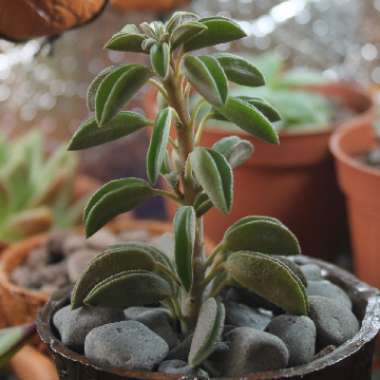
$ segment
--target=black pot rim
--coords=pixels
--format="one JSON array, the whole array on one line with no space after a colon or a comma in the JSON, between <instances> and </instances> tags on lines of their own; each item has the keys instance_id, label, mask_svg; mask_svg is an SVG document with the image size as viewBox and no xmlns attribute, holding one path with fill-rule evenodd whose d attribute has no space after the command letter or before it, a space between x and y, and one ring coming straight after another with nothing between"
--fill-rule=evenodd
<instances>
[{"instance_id":1,"label":"black pot rim","mask_svg":"<svg viewBox=\"0 0 380 380\"><path fill-rule=\"evenodd\" d=\"M305 256L298 256L294 258L298 264L316 264L324 270L328 277L342 286L354 296L360 296L367 303L360 330L354 337L343 344L330 353L305 365L273 371L262 372L244 376L245 379L252 380L286 379L296 376L302 376L310 373L319 371L336 364L359 351L366 344L375 339L380 329L380 291L359 280L352 274L332 264L316 259ZM181 378L183 376L156 372L138 371L126 371L115 369L100 368L93 363L83 355L77 353L64 346L61 342L54 334L51 324L52 317L56 311L68 302L68 298L69 290L66 288L55 293L41 311L37 319L37 330L43 342L47 344L52 352L74 362L77 362L84 366L92 367L93 369L123 377L146 380L172 380Z\"/></svg>"}]
</instances>

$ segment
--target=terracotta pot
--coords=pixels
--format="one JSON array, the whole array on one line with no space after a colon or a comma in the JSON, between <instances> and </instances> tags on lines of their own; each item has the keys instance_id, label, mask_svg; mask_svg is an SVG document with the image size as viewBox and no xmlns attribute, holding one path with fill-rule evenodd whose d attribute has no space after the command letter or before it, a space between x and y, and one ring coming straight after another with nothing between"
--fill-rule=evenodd
<instances>
[{"instance_id":1,"label":"terracotta pot","mask_svg":"<svg viewBox=\"0 0 380 380\"><path fill-rule=\"evenodd\" d=\"M4 0L0 0L0 36L11 41L22 41L38 37L58 35L66 30L83 25L90 22L102 12L109 0L14 0L10 1Z\"/></svg>"},{"instance_id":2,"label":"terracotta pot","mask_svg":"<svg viewBox=\"0 0 380 380\"><path fill-rule=\"evenodd\" d=\"M24 262L29 254L35 249L45 244L48 238L48 234L43 234L20 242L9 247L4 253L0 261L0 306L3 310L3 325L12 326L33 322L42 306L48 301L50 294L46 292L25 288L14 284L11 280L11 275L15 268ZM147 230L154 236L158 236L163 234L172 230L172 225L158 221L142 220L134 220L128 217L126 218L122 217L109 225L110 230L117 232L129 229L142 229ZM206 241L206 249L210 251L215 246L212 242Z\"/></svg>"},{"instance_id":3,"label":"terracotta pot","mask_svg":"<svg viewBox=\"0 0 380 380\"><path fill-rule=\"evenodd\" d=\"M18 380L59 380L58 376L57 371L52 361L32 347L30 346L25 346L11 359L10 364L11 369L13 374L17 377Z\"/></svg>"},{"instance_id":4,"label":"terracotta pot","mask_svg":"<svg viewBox=\"0 0 380 380\"><path fill-rule=\"evenodd\" d=\"M354 311L361 322L361 328L356 336L339 347L331 353L306 365L277 371L252 374L244 377L250 380L289 379L294 380L335 380L339 379L350 380L371 380L371 365L375 339L380 327L379 317L380 309L380 296L378 291L359 281L352 275L331 264L302 256L296 259L301 263L314 263L321 266L327 273L329 278L344 288L350 295L354 305ZM69 302L69 294L67 290L58 292L53 296L48 304L44 307L37 320L37 329L42 340L47 343L54 357L61 380L68 380L74 378L78 380L114 380L127 379L166 380L177 379L182 376L138 371L125 371L100 368L92 364L90 360L79 354L72 351L63 345L56 336L51 324L54 313Z\"/></svg>"},{"instance_id":5,"label":"terracotta pot","mask_svg":"<svg viewBox=\"0 0 380 380\"><path fill-rule=\"evenodd\" d=\"M292 229L300 240L304 253L311 256L331 259L338 253L346 228L343 197L338 188L335 177L333 160L329 152L328 141L334 129L355 125L362 127L370 125L373 120L373 104L370 96L363 90L341 82L327 85L310 87L310 91L316 91L338 100L356 112L354 117L334 125L327 129L304 132L296 131L282 132L280 136L280 145L270 145L253 138L246 134L235 130L231 133L218 128L208 127L204 132L201 144L209 147L222 138L234 134L251 141L256 148L252 158L234 171L234 204L230 215L224 215L214 208L205 217L205 233L216 242L220 241L226 228L240 218L249 214L268 215L276 217ZM154 94L150 94L146 108L151 118L155 108L152 107ZM175 204L168 201L169 218L173 217L175 210Z\"/></svg>"},{"instance_id":6,"label":"terracotta pot","mask_svg":"<svg viewBox=\"0 0 380 380\"><path fill-rule=\"evenodd\" d=\"M330 144L331 151L335 155L339 183L346 196L350 226L355 268L359 277L375 286L380 286L380 258L379 254L380 242L380 170L367 166L359 161L355 156L366 153L376 145L374 129L369 125L364 128L354 125L336 133L332 138Z\"/></svg>"},{"instance_id":7,"label":"terracotta pot","mask_svg":"<svg viewBox=\"0 0 380 380\"><path fill-rule=\"evenodd\" d=\"M168 11L172 9L177 8L184 5L190 1L188 0L111 0L111 4L118 8L123 10L136 11Z\"/></svg>"}]
</instances>

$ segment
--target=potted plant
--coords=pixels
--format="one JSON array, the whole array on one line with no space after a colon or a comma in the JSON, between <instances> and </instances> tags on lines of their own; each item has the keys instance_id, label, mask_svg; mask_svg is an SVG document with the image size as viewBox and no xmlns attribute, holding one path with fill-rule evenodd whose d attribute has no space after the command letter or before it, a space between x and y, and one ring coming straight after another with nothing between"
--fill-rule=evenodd
<instances>
[{"instance_id":1,"label":"potted plant","mask_svg":"<svg viewBox=\"0 0 380 380\"><path fill-rule=\"evenodd\" d=\"M380 189L379 150L379 127L375 124L363 128L353 125L333 135L330 142L330 148L335 158L339 183L346 197L350 226L352 247L354 256L354 265L359 277L375 286L380 286L379 271L379 261L378 254L379 240L378 233L380 226L379 214L380 208L379 193Z\"/></svg>"},{"instance_id":2,"label":"potted plant","mask_svg":"<svg viewBox=\"0 0 380 380\"><path fill-rule=\"evenodd\" d=\"M55 294L39 315L37 323L39 333L54 355L61 379L176 379L183 376L249 376L253 379L369 379L374 340L378 330L379 293L331 264L299 256L300 246L294 234L278 219L262 216L249 216L242 218L227 229L222 240L207 258L204 245L203 216L212 206L227 214L231 210L233 199L233 168L248 159L252 151L251 143L234 135L224 138L212 149L201 146L202 124L194 113L190 114L187 99L193 88L211 105L210 112L216 117L225 117L250 134L269 143L278 144L278 134L271 122L279 115L266 101L228 96L228 80L255 86L263 81L261 74L252 64L235 55L214 56L208 55L194 56L191 51L242 38L245 34L232 20L221 17L201 18L194 13L177 12L165 23L157 22L126 26L105 45L111 49L149 53L151 66L124 64L101 73L90 86L87 103L96 113L77 130L70 143L70 149L79 149L104 143L148 126L154 125L147 155L147 181L137 178L120 179L107 183L94 194L85 210L85 227L87 236L91 236L116 215L129 211L151 197L164 196L180 203L174 219L174 246L170 256L150 245L137 242L110 247L93 259L72 290L63 290ZM152 121L135 113L121 110L132 95L148 81L162 93L167 104ZM169 191L155 187L159 177L164 177L172 187Z\"/></svg>"},{"instance_id":3,"label":"potted plant","mask_svg":"<svg viewBox=\"0 0 380 380\"><path fill-rule=\"evenodd\" d=\"M255 147L255 154L235 171L235 202L230 215L222 217L213 209L206 215L205 222L209 236L216 241L220 239L228 226L247 213L267 214L278 218L291 228L300 240L305 252L309 255L330 260L344 247L346 227L343 197L337 185L333 162L328 147L328 141L333 130L350 124L369 125L373 117L372 101L368 93L358 87L342 82L329 82L319 73L304 69L285 70L285 62L279 55L271 53L256 57L248 56L249 61L255 64L262 72L266 80L266 86L254 87L235 86L231 91L242 96L259 97L271 103L281 115L281 121L276 123L276 127L280 134L281 143L279 147L256 141L243 131L234 131L239 137L249 140ZM231 128L226 122L210 119L202 136L202 144L211 147L220 139L229 135ZM175 203L167 202L170 218L175 214ZM146 103L148 115L152 112L150 97Z\"/></svg>"}]
</instances>

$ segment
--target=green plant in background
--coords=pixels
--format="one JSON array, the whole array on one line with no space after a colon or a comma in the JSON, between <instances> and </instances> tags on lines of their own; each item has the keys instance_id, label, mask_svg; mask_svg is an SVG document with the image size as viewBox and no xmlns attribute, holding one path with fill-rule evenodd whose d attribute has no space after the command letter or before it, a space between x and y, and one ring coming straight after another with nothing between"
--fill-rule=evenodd
<instances>
[{"instance_id":1,"label":"green plant in background","mask_svg":"<svg viewBox=\"0 0 380 380\"><path fill-rule=\"evenodd\" d=\"M314 128L323 128L328 127L334 116L332 104L325 96L300 89L301 86L318 85L325 83L326 79L318 72L300 68L287 71L285 69L285 63L279 54L272 53L268 53L257 57L247 56L246 59L255 63L263 74L266 80L266 86L257 89L245 88L234 88L231 93L238 93L241 95L262 97L276 108L281 116L281 121L276 124L277 129L292 128L301 129Z\"/></svg>"},{"instance_id":2,"label":"green plant in background","mask_svg":"<svg viewBox=\"0 0 380 380\"><path fill-rule=\"evenodd\" d=\"M22 348L23 345L26 344L35 333L35 324L27 324L29 325L18 326L4 329L0 331L0 369L3 368L17 351Z\"/></svg>"},{"instance_id":3,"label":"green plant in background","mask_svg":"<svg viewBox=\"0 0 380 380\"><path fill-rule=\"evenodd\" d=\"M92 235L118 214L129 211L154 196L164 196L177 202L179 206L174 219L174 252L163 252L149 245L136 243L110 247L94 259L75 286L71 303L74 309L84 305L122 307L149 305L160 302L170 310L173 317L181 322L182 332L194 332L188 361L193 368L201 364L213 351L223 329L224 319L224 307L218 296L225 286L236 284L260 295L290 313L301 315L308 313L308 303L304 284L286 255L297 255L300 251L298 241L291 231L277 219L263 216L250 216L240 219L226 231L223 239L211 255L206 258L202 217L210 208L215 207L223 213L230 212L233 202L233 169L249 158L254 147L248 142L236 136L225 137L209 149L199 145L203 129L210 119L226 119L253 136L272 144L279 144L277 133L271 122L280 120L277 111L263 99L229 95L228 81L252 87L264 86L264 78L255 66L243 58L227 53L194 56L192 51L242 38L246 35L232 20L221 17L201 18L194 13L177 12L165 24L161 22L144 23L139 26L127 25L106 44L108 49L149 54L150 67L137 64L125 64L105 69L91 83L88 93L88 107L95 114L78 128L70 143L70 150L82 149L109 142L147 127L152 127L150 143L146 157L147 180L136 178L118 179L105 184L91 198L85 210L84 218L87 237ZM135 93L146 83L156 86L166 104L158 113L154 121L136 113L122 110ZM189 107L190 96L195 91L202 97L194 108ZM166 180L171 190L165 191L156 186L160 178ZM209 111L204 114L203 105L209 106ZM114 159L128 159L127 156Z\"/></svg>"},{"instance_id":4,"label":"green plant in background","mask_svg":"<svg viewBox=\"0 0 380 380\"><path fill-rule=\"evenodd\" d=\"M70 155L64 146L59 147L47 160L44 152L43 135L36 130L22 137L17 138L11 141L0 135L0 242L12 242L36 233L48 230L51 227L67 227L78 221L81 215L84 200L78 202L74 202L74 184L77 167L77 159L75 155Z\"/></svg>"}]
</instances>

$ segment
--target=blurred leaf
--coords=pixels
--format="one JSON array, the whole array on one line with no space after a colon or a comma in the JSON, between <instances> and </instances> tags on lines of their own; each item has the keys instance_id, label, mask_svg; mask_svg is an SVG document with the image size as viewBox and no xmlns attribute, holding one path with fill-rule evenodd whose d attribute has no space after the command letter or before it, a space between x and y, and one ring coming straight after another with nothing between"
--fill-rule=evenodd
<instances>
[{"instance_id":1,"label":"blurred leaf","mask_svg":"<svg viewBox=\"0 0 380 380\"><path fill-rule=\"evenodd\" d=\"M192 286L193 270L192 262L196 233L196 215L193 207L189 206L184 206L177 209L174 219L175 251L175 259L177 271L183 285L188 292Z\"/></svg>"},{"instance_id":2,"label":"blurred leaf","mask_svg":"<svg viewBox=\"0 0 380 380\"><path fill-rule=\"evenodd\" d=\"M145 38L143 34L142 35L135 25L127 25L119 32L112 36L105 46L105 48L118 51L135 52L143 53L144 51L141 46L144 39Z\"/></svg>"},{"instance_id":3,"label":"blurred leaf","mask_svg":"<svg viewBox=\"0 0 380 380\"><path fill-rule=\"evenodd\" d=\"M133 271L124 271L112 275L96 285L85 298L84 303L88 305L118 308L127 308L133 306L139 306L150 305L158 302L173 295L171 286L166 280L157 274L144 270L137 270Z\"/></svg>"},{"instance_id":4,"label":"blurred leaf","mask_svg":"<svg viewBox=\"0 0 380 380\"><path fill-rule=\"evenodd\" d=\"M102 186L91 198L85 210L85 225L87 238L91 236L112 219L119 214L129 211L140 205L150 198L156 195L154 191L146 181L138 178L127 178L125 179L113 180Z\"/></svg>"},{"instance_id":5,"label":"blurred leaf","mask_svg":"<svg viewBox=\"0 0 380 380\"><path fill-rule=\"evenodd\" d=\"M271 302L290 314L301 315L307 315L308 311L308 305L306 291L300 280L283 264L273 257L254 252L238 251L229 256L225 264L226 270L237 283Z\"/></svg>"},{"instance_id":6,"label":"blurred leaf","mask_svg":"<svg viewBox=\"0 0 380 380\"><path fill-rule=\"evenodd\" d=\"M151 75L150 71L145 66L137 64L127 65L129 64L117 67L105 76L98 87L95 98L96 119L100 127L109 121L110 121L147 81Z\"/></svg>"},{"instance_id":7,"label":"blurred leaf","mask_svg":"<svg viewBox=\"0 0 380 380\"><path fill-rule=\"evenodd\" d=\"M189 22L198 20L200 17L196 14L192 12L184 11L175 11L169 19L166 24L166 28L169 33L174 33L174 30L180 25Z\"/></svg>"},{"instance_id":8,"label":"blurred leaf","mask_svg":"<svg viewBox=\"0 0 380 380\"><path fill-rule=\"evenodd\" d=\"M255 107L247 102L235 97L228 97L225 105L217 109L222 115L242 129L260 139L273 144L278 144L279 142L278 134L267 117Z\"/></svg>"},{"instance_id":9,"label":"blurred leaf","mask_svg":"<svg viewBox=\"0 0 380 380\"><path fill-rule=\"evenodd\" d=\"M229 212L232 206L233 198L233 175L231 167L223 155L213 150L199 147L196 147L190 156L191 163L194 173L197 180L214 205L225 213Z\"/></svg>"},{"instance_id":10,"label":"blurred leaf","mask_svg":"<svg viewBox=\"0 0 380 380\"><path fill-rule=\"evenodd\" d=\"M226 74L227 78L231 81L241 85L254 87L261 86L265 85L265 81L263 76L259 70L251 63L247 60L239 56L233 54L227 53L219 53L215 56L219 62L222 66Z\"/></svg>"},{"instance_id":11,"label":"blurred leaf","mask_svg":"<svg viewBox=\"0 0 380 380\"><path fill-rule=\"evenodd\" d=\"M233 21L229 19L222 17L210 17L208 18L204 18L197 20L201 23L207 26L207 30L200 35L196 35L191 39L184 45L184 50L189 51L212 46L222 43L225 43L240 39L246 36L246 33L242 30L240 26Z\"/></svg>"},{"instance_id":12,"label":"blurred leaf","mask_svg":"<svg viewBox=\"0 0 380 380\"><path fill-rule=\"evenodd\" d=\"M111 66L104 68L92 81L89 86L87 92L87 105L88 109L92 112L95 111L95 98L96 92L99 86L102 81L109 73L117 68L117 66Z\"/></svg>"},{"instance_id":13,"label":"blurred leaf","mask_svg":"<svg viewBox=\"0 0 380 380\"><path fill-rule=\"evenodd\" d=\"M0 368L4 367L14 354L34 335L35 331L35 326L36 325L32 324L20 326L7 328L0 331Z\"/></svg>"},{"instance_id":14,"label":"blurred leaf","mask_svg":"<svg viewBox=\"0 0 380 380\"><path fill-rule=\"evenodd\" d=\"M216 348L216 344L220 341L224 327L225 315L225 309L223 304L217 302L214 298L210 298L202 304L191 344L188 360L190 366L195 367L199 366L203 362L213 353Z\"/></svg>"},{"instance_id":15,"label":"blurred leaf","mask_svg":"<svg viewBox=\"0 0 380 380\"><path fill-rule=\"evenodd\" d=\"M137 113L128 111L123 111L119 113L111 120L99 128L97 123L94 117L92 117L86 121L80 126L71 139L68 148L70 150L79 150L88 148L110 142L125 136L127 136L151 124L151 122L143 116Z\"/></svg>"},{"instance_id":16,"label":"blurred leaf","mask_svg":"<svg viewBox=\"0 0 380 380\"><path fill-rule=\"evenodd\" d=\"M237 136L230 136L221 139L212 146L212 149L218 152L224 156L230 164L232 168L235 168L242 164L250 158L253 153L254 149L253 145L248 141L244 140Z\"/></svg>"},{"instance_id":17,"label":"blurred leaf","mask_svg":"<svg viewBox=\"0 0 380 380\"><path fill-rule=\"evenodd\" d=\"M73 309L83 306L83 301L95 286L99 283L113 275L122 272L133 270L146 270L150 271L154 269L154 258L151 247L141 244L131 244L120 245L114 246L109 248L102 253L96 256L90 263L88 267L82 274L77 282L73 291L71 304Z\"/></svg>"},{"instance_id":18,"label":"blurred leaf","mask_svg":"<svg viewBox=\"0 0 380 380\"><path fill-rule=\"evenodd\" d=\"M160 111L156 118L155 124L146 157L147 176L151 184L155 184L157 181L161 171L166 155L166 151L169 138L170 130L172 124L174 120L174 111L171 106Z\"/></svg>"},{"instance_id":19,"label":"blurred leaf","mask_svg":"<svg viewBox=\"0 0 380 380\"><path fill-rule=\"evenodd\" d=\"M199 217L203 215L212 208L213 205L210 199L206 193L202 192L203 193L199 193L194 202L194 207L198 218Z\"/></svg>"},{"instance_id":20,"label":"blurred leaf","mask_svg":"<svg viewBox=\"0 0 380 380\"><path fill-rule=\"evenodd\" d=\"M231 252L245 250L260 252L272 255L299 255L301 251L299 243L296 237L286 226L281 223L277 223L269 219L255 219L258 217L246 217L229 227L224 235L223 242L224 252Z\"/></svg>"},{"instance_id":21,"label":"blurred leaf","mask_svg":"<svg viewBox=\"0 0 380 380\"><path fill-rule=\"evenodd\" d=\"M214 105L220 106L224 104L228 93L227 83L227 79L221 66L216 59L208 56L198 57L186 55L183 61L183 67L185 76L195 89L209 102Z\"/></svg>"},{"instance_id":22,"label":"blurred leaf","mask_svg":"<svg viewBox=\"0 0 380 380\"><path fill-rule=\"evenodd\" d=\"M151 64L156 74L165 80L168 76L170 72L170 49L169 44L165 42L160 44L156 43L151 46L150 51L150 56Z\"/></svg>"}]
</instances>

